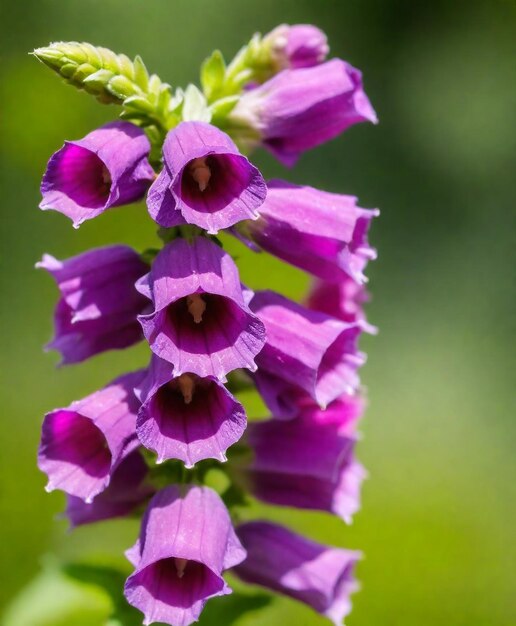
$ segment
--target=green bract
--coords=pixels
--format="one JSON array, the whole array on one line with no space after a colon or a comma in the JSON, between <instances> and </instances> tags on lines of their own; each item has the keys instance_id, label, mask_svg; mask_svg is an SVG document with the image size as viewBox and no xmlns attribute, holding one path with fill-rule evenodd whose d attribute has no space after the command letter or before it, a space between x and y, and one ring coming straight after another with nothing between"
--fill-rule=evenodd
<instances>
[{"instance_id":1,"label":"green bract","mask_svg":"<svg viewBox=\"0 0 516 626\"><path fill-rule=\"evenodd\" d=\"M101 103L122 105L120 117L145 128L156 153L160 149L165 133L182 121L206 121L224 128L226 119L237 103L245 85L252 82L261 84L277 72L268 41L257 34L241 49L230 63L226 64L221 52L216 50L203 62L200 79L202 90L191 84L184 90L177 88L173 94L170 85L164 82L155 74L150 75L139 55L132 61L125 54L117 54L106 48L78 42L55 42L46 47L38 48L32 54L55 71L70 84L95 96Z\"/></svg>"},{"instance_id":2,"label":"green bract","mask_svg":"<svg viewBox=\"0 0 516 626\"><path fill-rule=\"evenodd\" d=\"M271 51L270 42L259 34L255 34L247 45L241 48L232 61L227 66L220 50L216 50L204 62L201 68L201 83L208 102L214 106L223 100L227 109L226 116L237 102L237 97L242 91L245 85L249 83L263 83L274 75L278 70ZM233 101L228 98L235 98ZM228 106L231 101L232 106Z\"/></svg>"}]
</instances>

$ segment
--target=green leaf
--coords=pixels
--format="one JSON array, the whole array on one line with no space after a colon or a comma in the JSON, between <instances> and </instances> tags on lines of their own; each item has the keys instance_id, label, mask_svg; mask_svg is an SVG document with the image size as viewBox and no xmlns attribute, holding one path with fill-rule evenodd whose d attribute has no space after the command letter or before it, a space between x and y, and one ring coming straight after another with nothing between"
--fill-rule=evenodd
<instances>
[{"instance_id":1,"label":"green leaf","mask_svg":"<svg viewBox=\"0 0 516 626\"><path fill-rule=\"evenodd\" d=\"M51 562L46 564L43 570L13 601L8 607L4 617L3 626L103 626L113 611L113 605L109 594L96 585L81 583L72 579L61 571L56 563Z\"/></svg>"},{"instance_id":2,"label":"green leaf","mask_svg":"<svg viewBox=\"0 0 516 626\"><path fill-rule=\"evenodd\" d=\"M262 592L257 592L253 595L234 591L231 595L223 597L210 599L201 615L199 622L199 626L230 626L239 620L243 616L250 611L262 610L270 604L272 597ZM250 625L252 622L246 620Z\"/></svg>"},{"instance_id":3,"label":"green leaf","mask_svg":"<svg viewBox=\"0 0 516 626\"><path fill-rule=\"evenodd\" d=\"M221 88L223 84L226 70L226 65L222 54L219 50L215 50L203 63L201 67L201 85L209 103L213 100L214 96Z\"/></svg>"},{"instance_id":4,"label":"green leaf","mask_svg":"<svg viewBox=\"0 0 516 626\"><path fill-rule=\"evenodd\" d=\"M195 85L191 84L185 89L182 113L183 120L188 121L199 121L210 122L211 118L211 112L207 104L206 98L200 90Z\"/></svg>"},{"instance_id":5,"label":"green leaf","mask_svg":"<svg viewBox=\"0 0 516 626\"><path fill-rule=\"evenodd\" d=\"M109 595L112 605L112 612L109 620L106 625L119 623L124 626L141 626L142 620L142 614L136 609L128 604L123 594L124 584L128 574L111 567L82 563L71 563L63 567L63 571L71 578L82 584L91 585L95 586L102 590Z\"/></svg>"}]
</instances>

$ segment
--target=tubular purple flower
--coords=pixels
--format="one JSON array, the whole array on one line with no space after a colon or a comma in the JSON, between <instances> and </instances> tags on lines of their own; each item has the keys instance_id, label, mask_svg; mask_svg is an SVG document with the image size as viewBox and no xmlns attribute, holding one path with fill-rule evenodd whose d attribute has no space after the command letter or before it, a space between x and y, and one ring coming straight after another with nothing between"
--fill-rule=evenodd
<instances>
[{"instance_id":1,"label":"tubular purple flower","mask_svg":"<svg viewBox=\"0 0 516 626\"><path fill-rule=\"evenodd\" d=\"M164 168L149 191L147 202L150 215L160 226L169 227L184 223L193 224L215 235L220 229L227 228L244 219L257 219L257 210L263 202L267 193L266 185L259 171L240 152L228 135L210 124L192 121L181 123L167 134L163 148Z\"/></svg>"},{"instance_id":2,"label":"tubular purple flower","mask_svg":"<svg viewBox=\"0 0 516 626\"><path fill-rule=\"evenodd\" d=\"M35 266L47 270L55 279L61 294L55 313L55 337L46 347L59 351L62 356L62 364L77 363L97 353L112 349L125 348L143 339L141 329L136 316L143 311L149 301L135 289L135 282L148 271L149 267L134 250L122 244L94 249L61 262L48 254Z\"/></svg>"},{"instance_id":3,"label":"tubular purple flower","mask_svg":"<svg viewBox=\"0 0 516 626\"><path fill-rule=\"evenodd\" d=\"M139 451L135 450L123 459L113 472L110 482L107 488L95 497L90 504L75 496L67 496L67 507L65 513L69 520L72 528L83 525L105 520L126 516L145 503L154 494L154 489L145 483L148 472L148 468Z\"/></svg>"},{"instance_id":4,"label":"tubular purple flower","mask_svg":"<svg viewBox=\"0 0 516 626\"><path fill-rule=\"evenodd\" d=\"M270 46L271 53L278 70L285 69L295 69L309 67L322 63L330 52L325 33L313 25L306 24L288 25L284 24L277 27L264 37L264 44Z\"/></svg>"},{"instance_id":5,"label":"tubular purple flower","mask_svg":"<svg viewBox=\"0 0 516 626\"><path fill-rule=\"evenodd\" d=\"M89 503L108 486L114 471L127 456L139 446L135 431L137 412L140 404L133 392L134 387L140 384L144 375L144 371L137 371L123 376L113 381L101 390L73 403L69 407L54 410L46 415L42 427L42 436L38 454L38 466L48 477L47 491L60 489Z\"/></svg>"},{"instance_id":6,"label":"tubular purple flower","mask_svg":"<svg viewBox=\"0 0 516 626\"><path fill-rule=\"evenodd\" d=\"M139 438L143 445L157 453L159 462L169 459L181 459L189 469L198 461L211 458L226 462L226 450L240 439L246 427L246 415L243 407L215 377L201 378L188 372L174 378L173 366L154 355L149 371L148 380L144 382L141 399L143 403L138 415L136 430Z\"/></svg>"},{"instance_id":7,"label":"tubular purple flower","mask_svg":"<svg viewBox=\"0 0 516 626\"><path fill-rule=\"evenodd\" d=\"M251 308L264 323L267 335L265 346L256 359L259 375L262 370L268 374L304 391L323 408L343 393L352 393L359 385L357 370L365 361L365 356L357 351L357 339L362 330L360 324L348 324L319 312L312 311L272 291L262 291L256 293L251 303Z\"/></svg>"},{"instance_id":8,"label":"tubular purple flower","mask_svg":"<svg viewBox=\"0 0 516 626\"><path fill-rule=\"evenodd\" d=\"M144 516L139 540L126 554L135 567L135 572L126 580L125 595L129 603L144 613L146 626L156 621L175 626L186 626L198 620L208 598L232 593L222 577L223 571L242 562L246 554L234 531L228 511L219 496L209 488L194 486L186 487L171 486L162 490L152 499Z\"/></svg>"},{"instance_id":9,"label":"tubular purple flower","mask_svg":"<svg viewBox=\"0 0 516 626\"><path fill-rule=\"evenodd\" d=\"M279 180L269 181L267 198L260 209L260 218L255 222L246 223L245 229L254 242L268 252L289 263L318 277L332 281L343 280L349 277L360 283L367 281L363 269L367 261L376 257L376 251L368 245L367 234L372 219L380 213L376 210L366 210L357 206L355 197L321 191L311 187L296 185Z\"/></svg>"},{"instance_id":10,"label":"tubular purple flower","mask_svg":"<svg viewBox=\"0 0 516 626\"><path fill-rule=\"evenodd\" d=\"M177 239L168 244L157 256L148 275L144 276L137 284L138 290L153 301L154 309L151 313L139 316L143 330L152 350L156 355L173 364L175 377L189 372L202 377L213 376L222 380L228 372L241 367L256 370L254 359L265 343L265 333L263 324L251 311L247 304L247 296L240 282L238 270L230 255L209 239L197 236L192 242L181 239Z\"/></svg>"},{"instance_id":11,"label":"tubular purple flower","mask_svg":"<svg viewBox=\"0 0 516 626\"><path fill-rule=\"evenodd\" d=\"M363 284L357 284L352 278L346 277L338 282L334 282L322 280L316 280L313 284L306 301L306 306L311 309L325 313L343 321L351 323L360 322L365 332L375 334L379 331L376 327L368 323L363 308L363 304L369 301L369 295Z\"/></svg>"},{"instance_id":12,"label":"tubular purple flower","mask_svg":"<svg viewBox=\"0 0 516 626\"><path fill-rule=\"evenodd\" d=\"M283 378L272 374L262 369L259 369L251 375L257 390L273 416L278 419L291 419L297 416L299 411L298 404L299 398L307 398L312 402L312 398L304 391L294 384L287 381Z\"/></svg>"},{"instance_id":13,"label":"tubular purple flower","mask_svg":"<svg viewBox=\"0 0 516 626\"><path fill-rule=\"evenodd\" d=\"M41 185L42 201L39 207L44 210L52 209L62 213L72 219L75 229L86 220L94 218L109 208L138 201L143 197L155 174L147 159L150 149L150 144L143 130L128 122L115 121L93 131L80 140L68 141L50 159Z\"/></svg>"},{"instance_id":14,"label":"tubular purple flower","mask_svg":"<svg viewBox=\"0 0 516 626\"><path fill-rule=\"evenodd\" d=\"M366 402L363 396L344 394L328 405L326 409L322 410L307 396L299 397L296 406L297 409L296 414L301 420L311 424L317 424L324 428L331 427L339 436L357 438L357 425L363 414L366 406Z\"/></svg>"},{"instance_id":15,"label":"tubular purple flower","mask_svg":"<svg viewBox=\"0 0 516 626\"><path fill-rule=\"evenodd\" d=\"M377 117L363 89L361 72L340 59L334 59L313 67L283 71L262 85L245 92L230 115L229 120L235 130L234 135L246 149L250 149L260 142L287 166L293 166L302 152L313 148L337 136L354 124L367 121L377 123Z\"/></svg>"},{"instance_id":16,"label":"tubular purple flower","mask_svg":"<svg viewBox=\"0 0 516 626\"><path fill-rule=\"evenodd\" d=\"M353 514L360 508L360 487L365 474L363 467L355 461L353 454L355 439L339 435L331 423L322 423L305 416L288 421L271 420L249 424L246 434L246 442L251 448L254 454L250 467L240 469L238 476L257 498L271 504L332 512L350 524Z\"/></svg>"},{"instance_id":17,"label":"tubular purple flower","mask_svg":"<svg viewBox=\"0 0 516 626\"><path fill-rule=\"evenodd\" d=\"M307 413L312 419L324 423L331 423L338 428L338 432L345 435L353 436L356 424L362 415L365 407L365 402L362 396L358 395L343 394L331 402L323 409L303 390L279 377L259 369L252 376L259 393L275 419L291 419Z\"/></svg>"},{"instance_id":18,"label":"tubular purple flower","mask_svg":"<svg viewBox=\"0 0 516 626\"><path fill-rule=\"evenodd\" d=\"M354 568L361 555L357 552L318 544L279 525L260 521L245 523L237 528L237 533L247 552L247 559L233 571L245 582L262 586L291 597L310 606L316 611L330 619L336 626L340 626L344 617L350 613L351 609L350 595L359 588L354 576Z\"/></svg>"}]
</instances>

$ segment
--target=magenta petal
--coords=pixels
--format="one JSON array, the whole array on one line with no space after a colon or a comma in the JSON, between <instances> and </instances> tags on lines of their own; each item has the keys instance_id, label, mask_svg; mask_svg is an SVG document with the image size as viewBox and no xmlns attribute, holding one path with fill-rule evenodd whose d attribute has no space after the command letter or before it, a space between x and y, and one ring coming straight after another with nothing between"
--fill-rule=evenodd
<instances>
[{"instance_id":1,"label":"magenta petal","mask_svg":"<svg viewBox=\"0 0 516 626\"><path fill-rule=\"evenodd\" d=\"M140 383L144 375L144 371L138 371L118 378L103 389L79 401L73 403L67 408L54 410L45 416L42 429L42 437L38 454L38 468L47 474L49 480L47 490L61 489L67 493L89 502L108 486L113 472L125 457L139 445L135 433L136 415L140 405L133 392L134 387Z\"/></svg>"},{"instance_id":2,"label":"magenta petal","mask_svg":"<svg viewBox=\"0 0 516 626\"><path fill-rule=\"evenodd\" d=\"M321 280L315 281L306 300L306 306L312 310L319 311L336 318L349 323L360 322L365 332L373 334L378 333L377 328L367 322L363 308L363 306L369 299L369 295L364 286L358 284L350 278L345 278L338 282L333 282Z\"/></svg>"},{"instance_id":3,"label":"magenta petal","mask_svg":"<svg viewBox=\"0 0 516 626\"><path fill-rule=\"evenodd\" d=\"M60 365L66 365L81 362L96 354L113 349L124 349L142 340L141 326L135 320L134 314L128 315L115 315L82 322L72 322L73 312L62 298L57 305L54 317L55 337L46 345L46 349L52 349L61 353L62 359Z\"/></svg>"},{"instance_id":4,"label":"magenta petal","mask_svg":"<svg viewBox=\"0 0 516 626\"><path fill-rule=\"evenodd\" d=\"M72 219L74 227L78 227L82 222L95 217L110 207L131 203L142 198L150 183L154 178L154 172L147 159L150 149L150 144L143 130L128 122L117 121L105 125L89 134L81 140L66 142L64 146L51 157L41 185L41 190L43 197L40 207L45 210L52 209L60 212Z\"/></svg>"},{"instance_id":5,"label":"magenta petal","mask_svg":"<svg viewBox=\"0 0 516 626\"><path fill-rule=\"evenodd\" d=\"M255 370L254 359L264 344L264 326L247 306L236 265L228 254L208 238L198 237L192 243L179 238L166 246L157 256L149 274L139 285L140 290L151 295L154 306L153 312L139 317L145 335L153 352L161 358L173 364L175 376L188 372L204 377L211 376L223 379L227 373L240 367ZM197 322L189 308L189 299L192 295L199 299L197 303L204 308Z\"/></svg>"},{"instance_id":6,"label":"magenta petal","mask_svg":"<svg viewBox=\"0 0 516 626\"><path fill-rule=\"evenodd\" d=\"M174 378L173 369L170 364L154 356L149 373L149 390L145 395L145 400L139 412L136 429L139 438L143 445L157 453L159 462L172 458L182 460L188 468L200 460L212 458L225 462L227 449L241 438L246 426L246 415L242 406L216 378L201 378L187 373L179 378ZM191 397L187 403L181 389L182 381L186 378L190 387Z\"/></svg>"},{"instance_id":7,"label":"magenta petal","mask_svg":"<svg viewBox=\"0 0 516 626\"><path fill-rule=\"evenodd\" d=\"M63 364L76 363L105 350L126 348L142 339L141 328L136 317L149 302L135 289L135 281L148 271L148 266L135 251L126 246L116 245L94 249L61 262L48 254L36 266L47 270L57 282L61 295L55 311L55 336L48 346L61 352Z\"/></svg>"},{"instance_id":8,"label":"magenta petal","mask_svg":"<svg viewBox=\"0 0 516 626\"><path fill-rule=\"evenodd\" d=\"M245 552L235 534L228 511L219 496L209 488L193 486L187 487L170 486L159 492L152 500L143 519L139 541L129 552L130 559L135 565L135 572L126 580L125 593L128 602L144 613L145 619L144 623L161 622L175 626L187 626L197 620L207 600L212 597L231 593L222 576L222 571L239 563L245 558Z\"/></svg>"},{"instance_id":9,"label":"magenta petal","mask_svg":"<svg viewBox=\"0 0 516 626\"><path fill-rule=\"evenodd\" d=\"M282 419L291 419L297 416L299 411L298 404L299 397L306 397L312 401L312 398L295 384L288 382L283 378L272 374L261 368L251 375L258 391L271 413L275 418Z\"/></svg>"},{"instance_id":10,"label":"magenta petal","mask_svg":"<svg viewBox=\"0 0 516 626\"><path fill-rule=\"evenodd\" d=\"M351 393L360 385L357 371L364 361L364 357L357 349L357 340L362 330L360 324L347 324L321 313L309 310L294 302L272 291L257 292L251 303L251 308L264 323L267 335L266 343L256 360L259 369L293 386L297 386L308 394L322 407L326 406L344 392Z\"/></svg>"},{"instance_id":11,"label":"magenta petal","mask_svg":"<svg viewBox=\"0 0 516 626\"><path fill-rule=\"evenodd\" d=\"M332 402L323 410L318 406L307 396L298 397L296 405L297 409L296 415L306 422L313 424L318 424L324 428L331 426L340 436L349 437L356 437L357 425L363 414L366 406L366 400L361 396L344 394Z\"/></svg>"},{"instance_id":12,"label":"magenta petal","mask_svg":"<svg viewBox=\"0 0 516 626\"><path fill-rule=\"evenodd\" d=\"M166 173L161 175L154 185L148 200L149 213L161 225L167 227L177 223L177 212L188 223L196 225L213 234L244 219L255 219L258 215L257 210L264 200L266 193L266 185L259 171L238 150L228 135L210 124L192 121L181 123L167 134L163 149L163 154Z\"/></svg>"},{"instance_id":13,"label":"magenta petal","mask_svg":"<svg viewBox=\"0 0 516 626\"><path fill-rule=\"evenodd\" d=\"M266 251L291 264L317 276L331 281L344 280L349 276L361 284L366 280L362 270L369 259L375 258L376 252L368 245L367 232L371 221L379 211L363 209L357 206L355 197L325 192L306 186L299 186L277 180L269 182L267 197L260 210L260 220L248 224L248 231L253 240Z\"/></svg>"},{"instance_id":14,"label":"magenta petal","mask_svg":"<svg viewBox=\"0 0 516 626\"><path fill-rule=\"evenodd\" d=\"M258 132L265 147L286 165L293 165L301 153L317 146L337 136L351 126L364 121L377 122L377 117L363 89L361 72L340 59L334 59L316 66L292 70L284 70L262 85L246 92L230 115L235 122L250 126Z\"/></svg>"},{"instance_id":15,"label":"magenta petal","mask_svg":"<svg viewBox=\"0 0 516 626\"><path fill-rule=\"evenodd\" d=\"M305 24L288 25L284 24L277 27L263 38L263 45L270 47L270 52L275 65L279 69L295 69L314 66L324 61L329 52L329 48L326 36L322 31L313 25Z\"/></svg>"},{"instance_id":16,"label":"magenta petal","mask_svg":"<svg viewBox=\"0 0 516 626\"><path fill-rule=\"evenodd\" d=\"M237 532L248 554L246 560L235 569L235 573L247 583L259 585L291 597L310 606L316 611L329 618L337 626L341 626L343 618L351 612L350 596L358 587L353 574L355 565L360 557L360 553L318 544L281 526L267 522L255 521L238 526Z\"/></svg>"},{"instance_id":17,"label":"magenta petal","mask_svg":"<svg viewBox=\"0 0 516 626\"><path fill-rule=\"evenodd\" d=\"M301 24L287 27L289 31L285 33L286 43L284 53L288 61L288 66L293 69L309 67L319 64L324 61L329 51L326 35L319 29L313 25Z\"/></svg>"},{"instance_id":18,"label":"magenta petal","mask_svg":"<svg viewBox=\"0 0 516 626\"><path fill-rule=\"evenodd\" d=\"M56 259L45 253L41 262L37 263L36 267L45 269L53 276L65 301L73 311L73 322L99 318L104 315L119 314L129 311L139 312L147 302L137 291L134 286L135 282L148 271L149 267L132 248L122 245L114 245L101 248L96 248L62 261Z\"/></svg>"},{"instance_id":19,"label":"magenta petal","mask_svg":"<svg viewBox=\"0 0 516 626\"><path fill-rule=\"evenodd\" d=\"M93 499L90 504L75 496L68 495L66 513L72 527L93 523L99 521L126 516L143 504L155 492L150 485L146 485L144 481L148 474L148 468L139 451L135 450L125 457L114 470L108 487Z\"/></svg>"},{"instance_id":20,"label":"magenta petal","mask_svg":"<svg viewBox=\"0 0 516 626\"><path fill-rule=\"evenodd\" d=\"M353 458L355 439L340 435L331 422L323 423L311 419L309 415L288 421L271 420L248 425L246 440L253 452L252 464L243 471L252 492L258 498L266 502L279 505L332 512L349 522L352 516L359 508L360 485L364 476L364 470Z\"/></svg>"},{"instance_id":21,"label":"magenta petal","mask_svg":"<svg viewBox=\"0 0 516 626\"><path fill-rule=\"evenodd\" d=\"M163 227L168 228L187 223L182 214L178 209L177 203L172 193L171 188L172 181L165 167L159 175L150 188L147 197L147 205L149 213L153 220Z\"/></svg>"}]
</instances>

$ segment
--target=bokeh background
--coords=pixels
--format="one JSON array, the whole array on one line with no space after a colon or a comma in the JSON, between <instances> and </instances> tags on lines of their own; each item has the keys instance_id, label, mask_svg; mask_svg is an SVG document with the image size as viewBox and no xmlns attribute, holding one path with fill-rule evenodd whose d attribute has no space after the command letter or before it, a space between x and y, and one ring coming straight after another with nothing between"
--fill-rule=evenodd
<instances>
[{"instance_id":1,"label":"bokeh background","mask_svg":"<svg viewBox=\"0 0 516 626\"><path fill-rule=\"evenodd\" d=\"M516 142L516 5L510 1L318 0L27 0L2 3L0 24L2 204L1 231L1 345L0 564L0 604L5 607L45 567L52 570L53 553L63 560L103 559L116 564L138 533L135 521L111 522L67 534L65 522L53 519L63 507L63 496L42 491L45 481L34 464L43 412L91 392L119 373L146 360L145 346L100 356L82 365L56 371L57 354L44 354L40 347L50 338L52 309L58 294L50 278L32 268L45 250L61 258L107 242L126 242L140 249L156 243L154 229L142 205L114 210L74 231L64 216L38 211L39 183L47 158L68 138L78 138L118 113L65 85L26 52L54 40L85 40L144 58L148 68L175 86L197 80L199 62L218 46L229 59L255 31L266 32L279 23L313 22L328 33L333 55L347 59L364 71L366 89L381 119L379 127L359 125L335 141L304 156L295 171L286 171L263 153L255 158L267 177L279 176L338 192L357 194L363 206L382 208L370 236L380 255L369 271L373 296L368 318L382 329L379 336L362 341L370 359L362 374L371 399L358 454L371 473L363 494L363 508L350 528L324 515L269 509L266 513L324 542L363 550L366 556L358 571L364 589L356 597L348 626L512 626L516 623L515 450L514 389L510 384L514 334L514 173ZM90 589L86 598L47 574L32 583L5 619L6 626L100 626L106 624L106 600ZM236 245L244 280L254 287L273 287L299 298L308 283L307 277L264 256L252 256ZM258 598L247 603L255 609L235 622L239 626L277 625L288 619L302 626L324 624L324 620L291 600ZM222 610L214 624L229 622Z\"/></svg>"}]
</instances>

